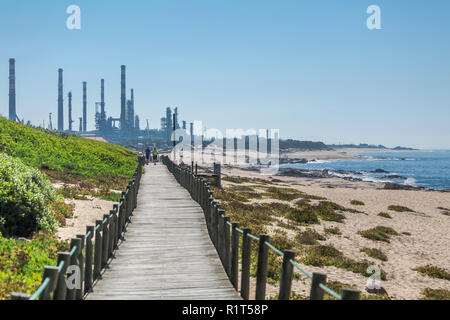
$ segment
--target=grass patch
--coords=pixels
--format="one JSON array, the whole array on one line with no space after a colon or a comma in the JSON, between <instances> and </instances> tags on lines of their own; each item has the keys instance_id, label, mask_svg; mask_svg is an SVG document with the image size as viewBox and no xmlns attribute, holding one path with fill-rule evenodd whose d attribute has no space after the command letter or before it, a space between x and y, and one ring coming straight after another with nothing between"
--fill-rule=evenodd
<instances>
[{"instance_id":1,"label":"grass patch","mask_svg":"<svg viewBox=\"0 0 450 320\"><path fill-rule=\"evenodd\" d=\"M48 233L41 232L29 241L22 241L4 238L0 234L0 300L9 300L11 292L20 292L33 294L41 284L44 266L49 265L55 266L57 261L57 252L65 252L69 250L68 243L60 242Z\"/></svg>"},{"instance_id":2,"label":"grass patch","mask_svg":"<svg viewBox=\"0 0 450 320\"><path fill-rule=\"evenodd\" d=\"M415 212L415 211L409 208L404 206L394 205L390 205L388 208L388 210L392 211L401 212Z\"/></svg>"},{"instance_id":3,"label":"grass patch","mask_svg":"<svg viewBox=\"0 0 450 320\"><path fill-rule=\"evenodd\" d=\"M341 295L342 289L356 289L356 287L355 286L347 285L337 281L329 281L326 283L327 287ZM361 300L391 300L387 292L383 294L369 294L361 293L361 297L360 295ZM336 298L326 293L325 292L324 300L336 300Z\"/></svg>"},{"instance_id":4,"label":"grass patch","mask_svg":"<svg viewBox=\"0 0 450 320\"><path fill-rule=\"evenodd\" d=\"M72 204L68 204L63 201L52 201L48 203L56 218L58 220L59 226L65 226L66 224L66 219L69 218L73 217L73 213L76 206Z\"/></svg>"},{"instance_id":5,"label":"grass patch","mask_svg":"<svg viewBox=\"0 0 450 320\"><path fill-rule=\"evenodd\" d=\"M374 248L364 248L360 250L369 256L370 257L383 261L388 261L388 257L387 256L382 250Z\"/></svg>"},{"instance_id":6,"label":"grass patch","mask_svg":"<svg viewBox=\"0 0 450 320\"><path fill-rule=\"evenodd\" d=\"M380 212L379 214L378 212L378 216L389 219L392 219L392 215L391 217L388 213L384 212Z\"/></svg>"},{"instance_id":7,"label":"grass patch","mask_svg":"<svg viewBox=\"0 0 450 320\"><path fill-rule=\"evenodd\" d=\"M376 241L381 241L385 242L390 243L390 237L399 235L395 230L389 227L377 226L377 227L366 230L359 233L362 236L368 239Z\"/></svg>"},{"instance_id":8,"label":"grass patch","mask_svg":"<svg viewBox=\"0 0 450 320\"><path fill-rule=\"evenodd\" d=\"M352 200L350 203L353 205L356 205L361 206L365 205L365 203L361 201L356 200Z\"/></svg>"},{"instance_id":9,"label":"grass patch","mask_svg":"<svg viewBox=\"0 0 450 320\"><path fill-rule=\"evenodd\" d=\"M342 252L331 246L320 245L322 246L308 247L303 249L303 257L299 258L300 262L308 265L317 266L315 267L333 266L357 273L358 273L366 277L372 276L367 271L368 267L372 265L372 263L366 260L362 261L356 261L352 259L345 257ZM386 273L381 269L381 279L386 281Z\"/></svg>"},{"instance_id":10,"label":"grass patch","mask_svg":"<svg viewBox=\"0 0 450 320\"><path fill-rule=\"evenodd\" d=\"M413 270L433 278L448 280L450 281L450 273L449 271L442 268L430 265L426 265L428 266L422 266L414 268Z\"/></svg>"},{"instance_id":11,"label":"grass patch","mask_svg":"<svg viewBox=\"0 0 450 320\"><path fill-rule=\"evenodd\" d=\"M323 241L327 239L325 237L314 230L309 228L302 232L299 232L295 237L295 241L301 244L306 245L317 245L320 243L317 241Z\"/></svg>"},{"instance_id":12,"label":"grass patch","mask_svg":"<svg viewBox=\"0 0 450 320\"><path fill-rule=\"evenodd\" d=\"M319 204L319 206L325 207L329 207L335 210L346 212L355 213L363 213L361 211L349 208L347 208L336 203L329 201L321 201Z\"/></svg>"},{"instance_id":13,"label":"grass patch","mask_svg":"<svg viewBox=\"0 0 450 320\"><path fill-rule=\"evenodd\" d=\"M427 288L421 293L425 296L425 300L450 300L450 292L449 290L439 289L435 289Z\"/></svg>"},{"instance_id":14,"label":"grass patch","mask_svg":"<svg viewBox=\"0 0 450 320\"><path fill-rule=\"evenodd\" d=\"M342 234L339 228L337 227L331 227L329 228L325 228L324 230L325 234L334 235L340 235Z\"/></svg>"}]
</instances>

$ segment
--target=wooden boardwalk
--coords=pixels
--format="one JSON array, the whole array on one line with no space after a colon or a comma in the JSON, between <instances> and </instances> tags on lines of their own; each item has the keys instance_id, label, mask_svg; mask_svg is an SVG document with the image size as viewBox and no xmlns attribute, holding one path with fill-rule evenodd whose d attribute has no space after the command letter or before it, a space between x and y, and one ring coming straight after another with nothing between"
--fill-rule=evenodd
<instances>
[{"instance_id":1,"label":"wooden boardwalk","mask_svg":"<svg viewBox=\"0 0 450 320\"><path fill-rule=\"evenodd\" d=\"M132 223L128 225L124 241L121 241L115 257L109 262L109 266L86 299L91 300L109 300L148 299L195 300L212 299L223 300L240 299L239 294L235 291L224 270L215 248L210 240L201 208L190 196L187 190L180 186L164 165L159 162L156 166L152 165L146 167L146 173L142 177L137 206L133 214Z\"/></svg>"}]
</instances>

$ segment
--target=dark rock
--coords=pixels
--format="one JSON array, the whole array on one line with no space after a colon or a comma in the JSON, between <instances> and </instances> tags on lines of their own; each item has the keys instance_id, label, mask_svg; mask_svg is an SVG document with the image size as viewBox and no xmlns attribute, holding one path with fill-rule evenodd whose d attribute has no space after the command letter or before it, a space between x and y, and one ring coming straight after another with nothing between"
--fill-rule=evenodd
<instances>
[{"instance_id":1,"label":"dark rock","mask_svg":"<svg viewBox=\"0 0 450 320\"><path fill-rule=\"evenodd\" d=\"M390 172L383 170L385 169L376 169L376 170L372 172L377 173L388 173Z\"/></svg>"},{"instance_id":2,"label":"dark rock","mask_svg":"<svg viewBox=\"0 0 450 320\"><path fill-rule=\"evenodd\" d=\"M406 185L399 184L393 183L385 183L384 188L386 190L423 190L426 188L422 187L417 187Z\"/></svg>"},{"instance_id":3,"label":"dark rock","mask_svg":"<svg viewBox=\"0 0 450 320\"><path fill-rule=\"evenodd\" d=\"M404 235L411 236L411 233L409 232L400 232Z\"/></svg>"},{"instance_id":4,"label":"dark rock","mask_svg":"<svg viewBox=\"0 0 450 320\"><path fill-rule=\"evenodd\" d=\"M399 175L387 175L381 178L392 179L400 179L404 180L408 179L404 177Z\"/></svg>"}]
</instances>

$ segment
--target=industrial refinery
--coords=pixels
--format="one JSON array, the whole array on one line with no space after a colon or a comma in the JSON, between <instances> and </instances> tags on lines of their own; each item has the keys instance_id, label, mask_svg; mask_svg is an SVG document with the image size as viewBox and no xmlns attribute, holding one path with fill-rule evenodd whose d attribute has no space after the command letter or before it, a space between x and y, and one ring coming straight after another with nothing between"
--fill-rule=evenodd
<instances>
[{"instance_id":1,"label":"industrial refinery","mask_svg":"<svg viewBox=\"0 0 450 320\"><path fill-rule=\"evenodd\" d=\"M76 125L76 115L72 114L73 106L72 102L73 90L67 91L67 107L64 103L64 71L61 67L57 71L58 75L57 94L57 126L53 127L53 120L54 110L49 110L47 123L45 121L37 126L52 130L80 135L81 136L95 138L102 138L108 141L122 145L133 146L138 149L140 145L146 145L150 143L156 143L160 145L170 145L174 129L187 129L187 122L182 120L180 125L178 107L167 107L165 111L165 116L161 118L161 127L154 129L149 128L149 120L146 118L146 125L145 129L141 129L141 122L135 108L134 89L130 89L130 94L127 98L126 66L122 65L120 69L120 80L121 84L120 103L120 114L118 118L107 114L107 104L105 100L105 79L99 79L100 85L100 102L88 102L87 98L88 82L82 81L82 114L78 117L79 121L79 126ZM9 59L9 120L21 122L31 126L31 122L19 117L16 102L16 63L15 59ZM88 120L87 117L89 107L95 108L95 130L89 131L87 129ZM66 115L68 127L64 126ZM192 132L193 123L189 124Z\"/></svg>"}]
</instances>

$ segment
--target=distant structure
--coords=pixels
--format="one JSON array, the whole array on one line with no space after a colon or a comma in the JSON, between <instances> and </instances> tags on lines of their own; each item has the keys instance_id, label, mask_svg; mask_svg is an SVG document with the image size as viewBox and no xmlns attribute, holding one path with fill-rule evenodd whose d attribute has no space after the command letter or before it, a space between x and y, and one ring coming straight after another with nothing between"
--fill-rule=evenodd
<instances>
[{"instance_id":1,"label":"distant structure","mask_svg":"<svg viewBox=\"0 0 450 320\"><path fill-rule=\"evenodd\" d=\"M122 132L122 134L126 134L126 129L127 131L126 124L126 66L122 64L121 69L121 104L120 125L120 129Z\"/></svg>"},{"instance_id":2,"label":"distant structure","mask_svg":"<svg viewBox=\"0 0 450 320\"><path fill-rule=\"evenodd\" d=\"M68 121L69 131L72 132L73 130L72 125L74 121L72 119L72 92L69 92L68 95Z\"/></svg>"},{"instance_id":3,"label":"distant structure","mask_svg":"<svg viewBox=\"0 0 450 320\"><path fill-rule=\"evenodd\" d=\"M83 119L82 132L86 133L87 131L87 82L83 82Z\"/></svg>"},{"instance_id":4,"label":"distant structure","mask_svg":"<svg viewBox=\"0 0 450 320\"><path fill-rule=\"evenodd\" d=\"M63 132L64 130L64 118L63 91L63 69L58 69L58 131Z\"/></svg>"},{"instance_id":5,"label":"distant structure","mask_svg":"<svg viewBox=\"0 0 450 320\"><path fill-rule=\"evenodd\" d=\"M17 120L18 122L18 118L16 112L16 100L15 79L16 79L15 72L15 59L10 58L9 63L9 120L15 121Z\"/></svg>"}]
</instances>

